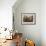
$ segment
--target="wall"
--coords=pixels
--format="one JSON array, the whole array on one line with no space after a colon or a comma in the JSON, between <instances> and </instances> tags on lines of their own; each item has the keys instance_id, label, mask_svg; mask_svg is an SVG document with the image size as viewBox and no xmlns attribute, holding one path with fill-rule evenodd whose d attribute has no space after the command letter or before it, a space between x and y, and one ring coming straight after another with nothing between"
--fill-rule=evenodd
<instances>
[{"instance_id":1,"label":"wall","mask_svg":"<svg viewBox=\"0 0 46 46\"><path fill-rule=\"evenodd\" d=\"M17 1L15 0L0 0L0 27L6 27L10 29L12 29L12 8L13 4Z\"/></svg>"},{"instance_id":2,"label":"wall","mask_svg":"<svg viewBox=\"0 0 46 46\"><path fill-rule=\"evenodd\" d=\"M16 0L0 0L0 27L5 27L11 30L12 29L12 22L14 22L12 21L12 16L13 14L12 14L12 7L16 1ZM0 38L5 38L5 35L7 36L7 35L10 35L9 31L6 32L0 29L0 32L2 32L0 35ZM2 31L3 31L3 32Z\"/></svg>"},{"instance_id":3,"label":"wall","mask_svg":"<svg viewBox=\"0 0 46 46\"><path fill-rule=\"evenodd\" d=\"M42 39L41 38L42 42L42 46L46 46L46 0L42 0L41 3L41 37Z\"/></svg>"},{"instance_id":4,"label":"wall","mask_svg":"<svg viewBox=\"0 0 46 46\"><path fill-rule=\"evenodd\" d=\"M22 32L23 33L23 37L26 38L34 40L36 44L36 46L41 46L41 1L39 0L23 0L22 2L18 4L19 3L15 3L17 4L17 8L15 4L13 7L13 10L15 22L14 21L15 27L15 29L19 30L18 31L18 32ZM22 25L21 22L21 13L36 13L36 24L34 25ZM18 2L20 2L19 0Z\"/></svg>"}]
</instances>

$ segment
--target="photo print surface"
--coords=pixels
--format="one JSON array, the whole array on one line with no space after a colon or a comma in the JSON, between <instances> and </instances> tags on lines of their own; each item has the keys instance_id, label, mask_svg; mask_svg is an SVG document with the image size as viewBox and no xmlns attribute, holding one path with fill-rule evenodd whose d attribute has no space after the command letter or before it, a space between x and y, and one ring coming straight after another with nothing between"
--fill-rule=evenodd
<instances>
[{"instance_id":1,"label":"photo print surface","mask_svg":"<svg viewBox=\"0 0 46 46\"><path fill-rule=\"evenodd\" d=\"M21 24L36 24L36 13L22 13L21 16Z\"/></svg>"}]
</instances>

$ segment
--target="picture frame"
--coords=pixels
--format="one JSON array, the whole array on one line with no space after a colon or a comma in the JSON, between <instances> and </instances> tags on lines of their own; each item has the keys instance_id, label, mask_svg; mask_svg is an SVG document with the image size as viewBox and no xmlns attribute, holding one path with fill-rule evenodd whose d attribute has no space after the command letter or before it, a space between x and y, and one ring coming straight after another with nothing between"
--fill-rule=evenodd
<instances>
[{"instance_id":1,"label":"picture frame","mask_svg":"<svg viewBox=\"0 0 46 46\"><path fill-rule=\"evenodd\" d=\"M21 13L21 24L26 25L32 25L36 24L36 13Z\"/></svg>"}]
</instances>

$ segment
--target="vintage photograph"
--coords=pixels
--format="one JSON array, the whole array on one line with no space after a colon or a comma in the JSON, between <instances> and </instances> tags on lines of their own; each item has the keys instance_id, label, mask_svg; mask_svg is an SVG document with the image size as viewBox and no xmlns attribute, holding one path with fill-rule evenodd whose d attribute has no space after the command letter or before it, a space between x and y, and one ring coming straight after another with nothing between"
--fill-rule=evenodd
<instances>
[{"instance_id":1,"label":"vintage photograph","mask_svg":"<svg viewBox=\"0 0 46 46\"><path fill-rule=\"evenodd\" d=\"M21 16L21 24L36 24L36 13L22 13Z\"/></svg>"},{"instance_id":2,"label":"vintage photograph","mask_svg":"<svg viewBox=\"0 0 46 46\"><path fill-rule=\"evenodd\" d=\"M23 22L33 22L33 16L24 16L23 18Z\"/></svg>"}]
</instances>

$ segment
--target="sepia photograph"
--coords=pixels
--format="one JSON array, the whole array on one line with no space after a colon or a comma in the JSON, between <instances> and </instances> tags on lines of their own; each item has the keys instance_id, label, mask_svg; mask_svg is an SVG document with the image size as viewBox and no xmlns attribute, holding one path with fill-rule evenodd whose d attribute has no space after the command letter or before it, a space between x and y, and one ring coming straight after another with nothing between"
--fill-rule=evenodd
<instances>
[{"instance_id":1,"label":"sepia photograph","mask_svg":"<svg viewBox=\"0 0 46 46\"><path fill-rule=\"evenodd\" d=\"M21 16L21 23L24 24L36 24L36 13L22 13Z\"/></svg>"},{"instance_id":2,"label":"sepia photograph","mask_svg":"<svg viewBox=\"0 0 46 46\"><path fill-rule=\"evenodd\" d=\"M33 22L33 16L29 16L28 18L28 16L24 16L23 18L23 22Z\"/></svg>"}]
</instances>

